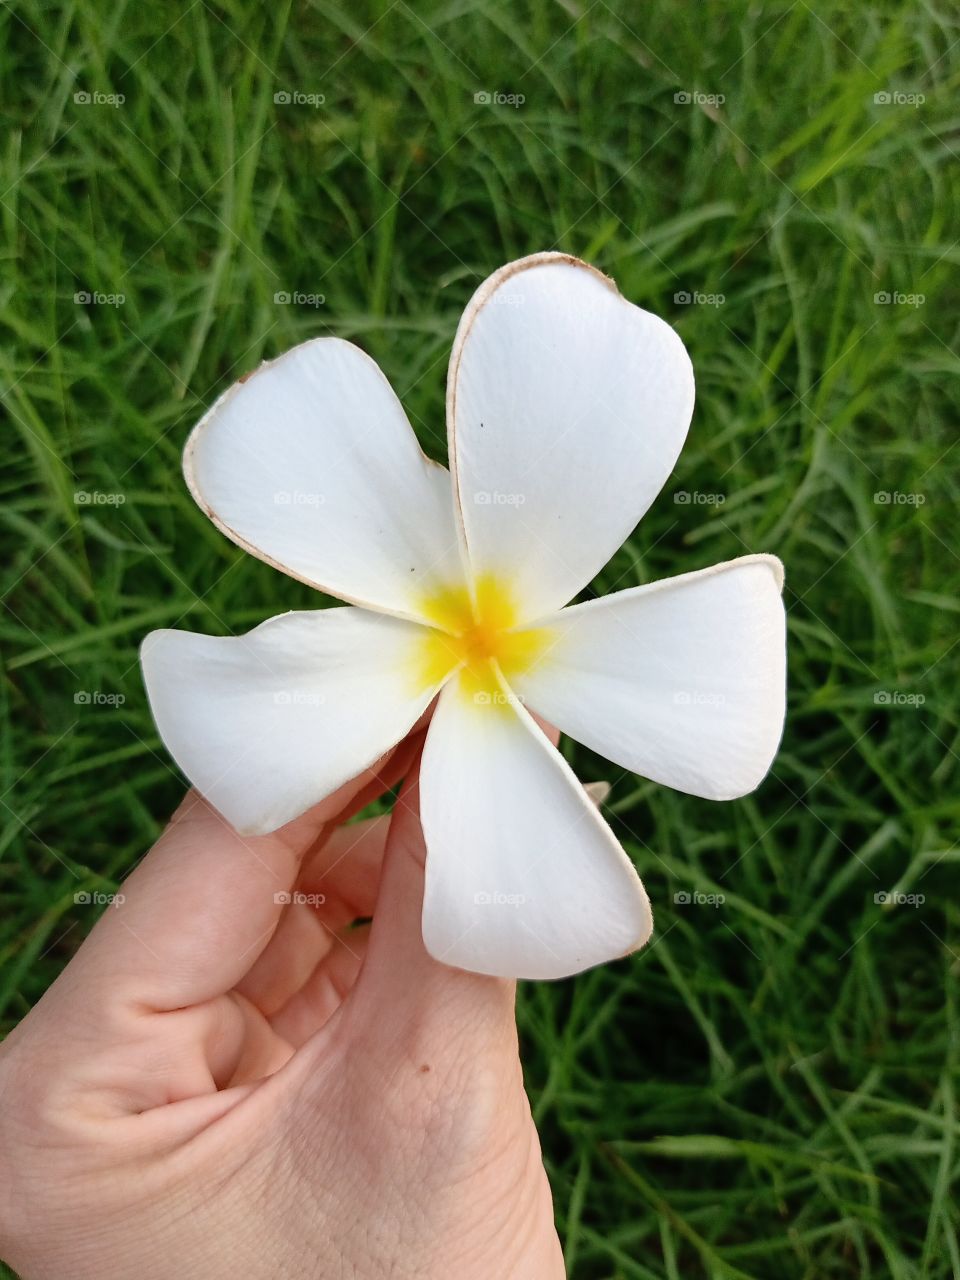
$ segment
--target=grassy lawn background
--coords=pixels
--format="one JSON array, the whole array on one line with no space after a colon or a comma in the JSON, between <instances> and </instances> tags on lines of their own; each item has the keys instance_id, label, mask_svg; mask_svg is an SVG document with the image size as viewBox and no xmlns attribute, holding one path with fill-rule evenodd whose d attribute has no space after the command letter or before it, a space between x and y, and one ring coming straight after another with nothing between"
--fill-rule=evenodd
<instances>
[{"instance_id":1,"label":"grassy lawn background","mask_svg":"<svg viewBox=\"0 0 960 1280\"><path fill-rule=\"evenodd\" d=\"M960 1276L957 1208L960 921L957 904L958 730L957 334L958 82L960 15L944 4L540 3L286 4L28 0L0 7L0 85L7 121L0 168L3 596L0 779L0 1015L8 1028L28 1010L80 943L96 909L73 903L78 890L111 890L159 831L184 787L153 731L135 659L141 637L157 625L231 633L316 597L228 544L191 503L178 462L187 431L217 393L259 361L317 333L358 341L385 369L429 453L444 458L443 385L458 313L480 279L509 258L550 247L584 256L615 276L624 295L675 323L694 358L699 397L688 445L660 499L596 586L622 588L752 551L773 551L786 562L790 683L787 735L772 775L755 795L727 806L702 802L622 773L567 743L581 777L611 779L614 822L650 890L658 931L644 954L558 985L526 985L519 998L526 1067L572 1276L585 1280ZM881 892L924 896L922 904L876 902ZM477 93L523 96L523 103L474 101Z\"/></svg>"}]
</instances>

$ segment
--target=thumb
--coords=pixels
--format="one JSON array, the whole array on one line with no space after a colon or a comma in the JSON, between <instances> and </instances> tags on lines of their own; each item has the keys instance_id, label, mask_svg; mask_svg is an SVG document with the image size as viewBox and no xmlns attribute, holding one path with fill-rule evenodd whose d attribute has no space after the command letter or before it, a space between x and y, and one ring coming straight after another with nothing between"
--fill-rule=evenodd
<instances>
[{"instance_id":1,"label":"thumb","mask_svg":"<svg viewBox=\"0 0 960 1280\"><path fill-rule=\"evenodd\" d=\"M429 955L423 943L421 923L426 852L419 812L419 761L402 788L391 817L380 889L377 900L367 958L346 1011L353 1035L375 1035L377 1042L389 1052L415 1053L429 1066L432 1058L454 1051L459 1059L473 1051L501 1050L516 1059L517 1042L514 1012L516 982L473 973L447 966Z\"/></svg>"}]
</instances>

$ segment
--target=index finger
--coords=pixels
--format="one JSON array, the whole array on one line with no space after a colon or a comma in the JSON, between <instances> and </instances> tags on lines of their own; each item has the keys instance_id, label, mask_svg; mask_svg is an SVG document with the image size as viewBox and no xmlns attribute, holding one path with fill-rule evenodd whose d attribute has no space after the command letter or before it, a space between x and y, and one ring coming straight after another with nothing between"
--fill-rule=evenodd
<instances>
[{"instance_id":1,"label":"index finger","mask_svg":"<svg viewBox=\"0 0 960 1280\"><path fill-rule=\"evenodd\" d=\"M241 836L198 793L190 791L159 840L121 887L117 905L104 913L72 963L73 975L99 996L106 990L120 1000L158 1011L200 1003L235 987L267 945L277 925L305 855L328 835L347 812L395 785L410 764L410 739L405 740L364 772L288 825L264 836Z\"/></svg>"}]
</instances>

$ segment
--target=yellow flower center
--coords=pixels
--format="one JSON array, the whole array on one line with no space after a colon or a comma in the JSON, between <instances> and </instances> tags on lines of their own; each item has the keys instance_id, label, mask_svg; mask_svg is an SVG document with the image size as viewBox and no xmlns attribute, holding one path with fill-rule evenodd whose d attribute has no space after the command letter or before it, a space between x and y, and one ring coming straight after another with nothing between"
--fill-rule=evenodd
<instances>
[{"instance_id":1,"label":"yellow flower center","mask_svg":"<svg viewBox=\"0 0 960 1280\"><path fill-rule=\"evenodd\" d=\"M484 575L475 582L475 600L466 587L444 588L425 597L420 606L431 625L422 642L421 673L424 684L438 684L459 667L459 688L476 703L498 706L510 705L497 671L498 666L508 684L512 675L519 674L533 664L550 644L551 631L545 627L517 629L519 614L512 592L503 582L491 575Z\"/></svg>"}]
</instances>

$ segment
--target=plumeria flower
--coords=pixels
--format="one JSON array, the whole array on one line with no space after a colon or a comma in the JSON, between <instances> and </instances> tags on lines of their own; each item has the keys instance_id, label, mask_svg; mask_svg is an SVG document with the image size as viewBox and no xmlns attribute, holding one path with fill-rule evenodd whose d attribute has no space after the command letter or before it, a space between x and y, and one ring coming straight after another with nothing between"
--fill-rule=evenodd
<instances>
[{"instance_id":1,"label":"plumeria flower","mask_svg":"<svg viewBox=\"0 0 960 1280\"><path fill-rule=\"evenodd\" d=\"M481 284L461 319L450 360L446 403L451 473L423 455L398 400L375 363L353 344L330 336L308 341L263 366L222 395L187 441L184 466L191 494L219 529L237 544L289 575L348 603L346 607L287 612L238 637L213 637L166 629L147 636L141 656L151 706L164 743L188 778L241 833L264 834L288 822L372 764L402 739L434 703L421 759L420 804L427 854L422 936L431 955L456 967L508 977L558 978L630 952L650 937L653 916L642 883L607 823L540 726L549 723L623 768L695 796L729 800L755 789L770 767L783 728L785 685L785 629L780 562L757 554L570 606L629 535L675 467L694 404L694 378L686 349L670 325L624 300L611 280L576 258L543 252L509 264Z\"/></svg>"}]
</instances>

